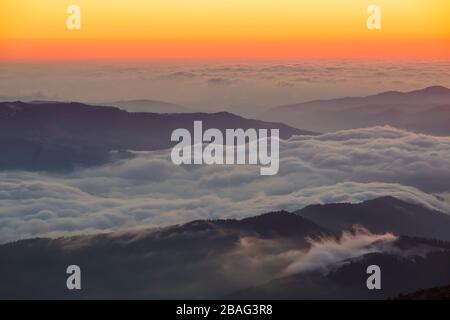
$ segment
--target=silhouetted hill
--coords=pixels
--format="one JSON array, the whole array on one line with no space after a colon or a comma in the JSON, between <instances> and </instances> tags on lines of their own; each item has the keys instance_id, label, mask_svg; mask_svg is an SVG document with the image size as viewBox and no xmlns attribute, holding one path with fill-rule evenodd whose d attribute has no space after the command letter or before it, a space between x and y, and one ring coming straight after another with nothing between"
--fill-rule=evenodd
<instances>
[{"instance_id":1,"label":"silhouetted hill","mask_svg":"<svg viewBox=\"0 0 450 320\"><path fill-rule=\"evenodd\" d=\"M255 264L261 251L276 255L279 250L296 249L309 247L304 237L315 237L331 235L329 231L299 216L285 212L274 212L265 215L239 220L195 221L186 224L157 229L145 229L53 239L31 239L0 245L0 298L186 298L217 298L227 293L256 283L264 279L268 280L273 271L269 268L258 273L251 271L252 275L246 276L247 259L253 257ZM71 292L65 288L65 269L72 264L78 264L83 270L83 291Z\"/></svg>"},{"instance_id":2,"label":"silhouetted hill","mask_svg":"<svg viewBox=\"0 0 450 320\"><path fill-rule=\"evenodd\" d=\"M400 252L382 253L369 253L350 259L328 272L314 271L301 272L293 275L272 280L265 284L236 292L225 297L229 299L335 299L341 300L352 299L387 299L394 298L403 292L410 292L420 288L441 285L450 281L450 257L449 242L441 247L439 242L435 242L433 247L428 241L417 238L400 238L394 244L393 249L408 242L409 256L406 250ZM381 290L368 290L366 283L368 276L366 270L369 265L378 265L381 270ZM429 252L425 254L420 253L425 247Z\"/></svg>"},{"instance_id":3,"label":"silhouetted hill","mask_svg":"<svg viewBox=\"0 0 450 320\"><path fill-rule=\"evenodd\" d=\"M419 90L404 92L391 91L365 97L350 97L326 100L319 100L271 108L260 116L261 119L269 119L273 121L279 121L293 126L325 132L365 127L388 125L399 128L435 135L450 135L450 129L448 125L450 118L449 108L450 104L450 89L440 86L434 86Z\"/></svg>"},{"instance_id":4,"label":"silhouetted hill","mask_svg":"<svg viewBox=\"0 0 450 320\"><path fill-rule=\"evenodd\" d=\"M356 224L363 225L371 231L377 233L392 232L396 234L429 238L436 238L446 240L450 240L450 215L440 212L431 210L419 205L406 202L393 197L383 197L357 204L342 203L336 204L312 205L304 208L296 212L298 214L314 222L331 230L345 230Z\"/></svg>"},{"instance_id":5,"label":"silhouetted hill","mask_svg":"<svg viewBox=\"0 0 450 320\"><path fill-rule=\"evenodd\" d=\"M396 300L450 300L450 286L446 286L444 287L438 287L426 289L421 289L413 293L406 294L402 294L397 297Z\"/></svg>"},{"instance_id":6,"label":"silhouetted hill","mask_svg":"<svg viewBox=\"0 0 450 320\"><path fill-rule=\"evenodd\" d=\"M223 228L239 230L246 232L254 232L263 237L273 238L274 237L298 237L303 238L306 236L317 236L330 234L330 231L300 216L284 211L274 212L240 220L219 220L214 222L214 224Z\"/></svg>"},{"instance_id":7,"label":"silhouetted hill","mask_svg":"<svg viewBox=\"0 0 450 320\"><path fill-rule=\"evenodd\" d=\"M142 99L140 100L125 100L117 101L106 103L102 103L101 105L111 106L115 106L130 112L135 112L158 113L166 113L164 114L173 113L188 113L192 112L187 108L171 103L160 101L154 100Z\"/></svg>"},{"instance_id":8,"label":"silhouetted hill","mask_svg":"<svg viewBox=\"0 0 450 320\"><path fill-rule=\"evenodd\" d=\"M345 237L339 237L338 233L296 214L280 211L238 220L201 220L162 228L138 229L51 239L44 238L24 240L0 245L0 299L22 298L45 299L53 298L66 299L124 298L151 299L211 299L224 297L234 299L384 299L397 297L402 293L415 291L421 288L436 287L450 283L450 242L406 236L388 236L372 233L346 233ZM422 214L415 212L422 207L389 197L363 202L359 207L363 215L377 214L377 210L397 208L399 212L389 211L395 221L404 219L407 226L411 223L406 212L413 212L413 218ZM79 265L82 270L82 291L68 291L65 286L67 265ZM382 291L369 291L366 286L367 275L366 270L369 265L379 265L382 271ZM341 204L316 207L320 208L332 209L341 212ZM292 269L286 274L288 266L305 266ZM388 227L379 226L380 230L390 229L388 220ZM432 216L436 212L425 212Z\"/></svg>"},{"instance_id":9,"label":"silhouetted hill","mask_svg":"<svg viewBox=\"0 0 450 320\"><path fill-rule=\"evenodd\" d=\"M40 103L2 102L0 106L0 147L3 155L0 159L0 169L59 170L69 169L79 166L86 166L100 164L108 161L113 157L122 157L127 156L126 150L158 150L172 147L175 143L170 141L172 131L178 128L185 128L193 132L193 121L198 120L203 121L204 130L211 128L216 128L220 130L239 128L246 129L250 128L263 129L280 128L280 138L286 139L293 135L312 134L309 132L300 130L282 124L246 119L226 112L212 114L200 113L174 114L140 113L130 113L114 107L98 106L92 106L79 103L39 102ZM110 153L117 150L121 152L115 153Z\"/></svg>"}]
</instances>

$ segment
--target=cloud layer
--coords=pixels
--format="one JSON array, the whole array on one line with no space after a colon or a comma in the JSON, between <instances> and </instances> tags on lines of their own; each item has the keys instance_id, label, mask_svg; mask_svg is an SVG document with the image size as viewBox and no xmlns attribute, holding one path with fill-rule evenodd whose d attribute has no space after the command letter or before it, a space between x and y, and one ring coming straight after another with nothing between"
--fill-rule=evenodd
<instances>
[{"instance_id":1,"label":"cloud layer","mask_svg":"<svg viewBox=\"0 0 450 320\"><path fill-rule=\"evenodd\" d=\"M365 129L350 130L318 136L298 136L280 143L280 173L275 176L260 176L258 166L174 166L170 160L169 150L154 152L137 152L135 157L99 167L79 170L65 175L23 172L0 172L0 242L39 235L52 235L133 227L144 225L155 226L179 223L197 219L213 219L249 216L280 209L292 211L314 203L358 202L386 195L395 196L439 211L450 212L448 201L450 188L450 138L420 135L388 127L376 127ZM443 194L439 198L432 194Z\"/></svg>"},{"instance_id":2,"label":"cloud layer","mask_svg":"<svg viewBox=\"0 0 450 320\"><path fill-rule=\"evenodd\" d=\"M360 226L354 226L354 232L344 231L339 239L329 238L325 238L316 240L312 239L309 240L311 246L309 250L297 260L292 262L283 272L284 276L292 275L301 272L319 270L324 273L328 273L332 269L336 268L345 263L350 259L371 253L385 253L394 251L393 243L399 238L394 235L389 233L379 235L375 234Z\"/></svg>"},{"instance_id":3,"label":"cloud layer","mask_svg":"<svg viewBox=\"0 0 450 320\"><path fill-rule=\"evenodd\" d=\"M142 99L160 100L186 106L195 111L204 111L223 110L232 107L234 112L257 115L264 108L316 99L366 95L394 89L404 91L417 89L437 84L450 87L450 64L446 62L403 62L323 61L282 62L259 62L247 63L243 62L165 63L74 63L68 64L56 63L28 64L24 63L4 64L0 66L0 98L45 99L96 102Z\"/></svg>"}]
</instances>

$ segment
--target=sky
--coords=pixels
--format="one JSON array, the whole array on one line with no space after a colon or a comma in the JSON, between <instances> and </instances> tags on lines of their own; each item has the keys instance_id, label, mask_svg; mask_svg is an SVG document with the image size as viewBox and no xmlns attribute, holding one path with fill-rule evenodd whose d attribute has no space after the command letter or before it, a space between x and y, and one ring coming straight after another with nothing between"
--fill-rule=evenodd
<instances>
[{"instance_id":1,"label":"sky","mask_svg":"<svg viewBox=\"0 0 450 320\"><path fill-rule=\"evenodd\" d=\"M214 111L229 110L245 116L253 116L265 108L315 99L367 95L389 90L409 91L433 85L450 86L450 24L448 20L450 1L443 0L232 0L0 0L0 100L53 100L93 102L109 102L121 100L146 99L166 101L188 107L194 111ZM381 9L381 30L367 30L367 7L376 3ZM81 30L68 30L66 23L69 16L66 9L75 3L81 9Z\"/></svg>"},{"instance_id":2,"label":"sky","mask_svg":"<svg viewBox=\"0 0 450 320\"><path fill-rule=\"evenodd\" d=\"M1 0L0 5L0 61L104 60L109 59L129 60L164 59L246 59L355 58L448 59L450 55L450 23L447 18L450 11L450 2L446 0L320 0L312 1L290 0L153 0L149 1L133 0ZM370 4L378 4L382 11L382 30L368 30L366 26L367 8ZM67 8L74 3L81 8L81 30L71 30L66 28Z\"/></svg>"}]
</instances>

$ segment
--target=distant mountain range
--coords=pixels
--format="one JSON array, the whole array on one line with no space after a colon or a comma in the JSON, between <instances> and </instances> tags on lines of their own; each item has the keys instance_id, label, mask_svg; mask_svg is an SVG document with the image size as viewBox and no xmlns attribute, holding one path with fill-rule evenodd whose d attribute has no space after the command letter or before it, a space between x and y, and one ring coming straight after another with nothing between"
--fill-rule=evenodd
<instances>
[{"instance_id":1,"label":"distant mountain range","mask_svg":"<svg viewBox=\"0 0 450 320\"><path fill-rule=\"evenodd\" d=\"M166 114L177 113L193 113L187 108L176 104L155 100L141 99L143 100L124 100L105 103L101 103L100 105L111 106L115 106L130 112L162 113Z\"/></svg>"},{"instance_id":2,"label":"distant mountain range","mask_svg":"<svg viewBox=\"0 0 450 320\"><path fill-rule=\"evenodd\" d=\"M131 113L115 107L95 106L78 103L68 103L37 101L31 103L17 102L0 102L0 146L2 153L0 160L0 170L11 169L44 170L65 170L80 166L87 166L100 164L108 161L113 157L123 157L128 156L126 150L144 151L166 149L174 145L170 138L172 131L178 128L185 128L193 132L193 121L198 120L203 121L204 130L211 128L216 128L223 131L228 128L250 128L261 129L280 128L280 138L286 139L293 135L312 134L312 132L301 130L282 124L248 119L225 112L211 114L201 113L168 114L150 113ZM120 151L112 155L111 151Z\"/></svg>"},{"instance_id":3,"label":"distant mountain range","mask_svg":"<svg viewBox=\"0 0 450 320\"><path fill-rule=\"evenodd\" d=\"M416 219L423 221L426 216L444 214L430 211L424 207L388 197L351 205L310 206L296 213L275 212L240 220L203 220L157 229L145 229L53 239L31 239L0 245L0 298L114 298L183 299L222 298L252 299L265 298L283 299L304 298L356 299L360 298L377 299L391 298L423 288L446 285L450 283L450 243L440 239L430 240L414 237L418 234L436 238L440 233L436 234L426 226L415 231ZM374 226L380 233L402 229L394 223L376 224L366 216L381 211L379 218L390 216L393 221L403 221L406 232L411 233L413 237L401 236L382 246L379 240L361 246L359 238L350 246L338 239L340 229L352 224L368 222L367 228ZM322 249L328 245L323 243L314 249L311 242L326 238L333 239L330 249L339 252L356 250L352 256L336 260L328 273L314 268L288 275L282 273L286 265L301 259L312 250ZM65 287L65 268L72 263L82 267L83 281L83 291L68 291ZM382 291L369 291L365 286L367 277L366 267L377 263L382 269ZM343 216L344 223L338 226L331 217L336 207L336 220ZM324 255L311 255L306 261L311 265L313 259ZM322 221L334 230L322 225L316 221ZM375 251L369 248L380 245Z\"/></svg>"},{"instance_id":4,"label":"distant mountain range","mask_svg":"<svg viewBox=\"0 0 450 320\"><path fill-rule=\"evenodd\" d=\"M327 100L318 100L302 103L271 108L258 118L282 122L297 127L325 132L382 125L388 125L417 132L435 135L450 135L450 89L440 86L434 86L418 90L407 92L390 91L365 97L350 97Z\"/></svg>"}]
</instances>

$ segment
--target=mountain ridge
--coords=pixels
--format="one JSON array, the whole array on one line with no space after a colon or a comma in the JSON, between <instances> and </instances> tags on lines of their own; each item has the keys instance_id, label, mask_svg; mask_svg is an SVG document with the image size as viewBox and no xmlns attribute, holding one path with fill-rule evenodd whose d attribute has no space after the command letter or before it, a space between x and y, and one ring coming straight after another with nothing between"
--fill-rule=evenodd
<instances>
[{"instance_id":1,"label":"mountain ridge","mask_svg":"<svg viewBox=\"0 0 450 320\"><path fill-rule=\"evenodd\" d=\"M69 299L107 298L114 299L173 299L232 298L236 299L261 298L354 298L382 299L396 296L402 292L411 292L423 286L433 286L447 283L450 279L448 273L440 273L441 269L450 266L450 242L400 236L397 240L390 237L394 249L385 253L377 251L367 254L363 247L361 254L337 264L332 273L324 274L319 270L299 272L287 277L279 278L287 263L293 258L300 258L312 248L312 241L319 241L320 251L331 241L331 248L346 245L339 241L338 233L296 214L283 211L274 211L265 214L241 219L211 220L196 220L182 224L158 228L123 230L106 233L55 238L37 238L17 241L0 245L0 298ZM387 287L386 291L371 294L364 286L367 275L365 269L368 264L380 264L385 271L383 278ZM83 269L83 291L69 291L64 287L66 266L75 263ZM378 200L392 205L397 201L386 197ZM398 273L405 269L410 270L399 278ZM427 274L427 277L415 278L418 274ZM410 260L411 253L415 258Z\"/></svg>"},{"instance_id":2,"label":"mountain ridge","mask_svg":"<svg viewBox=\"0 0 450 320\"><path fill-rule=\"evenodd\" d=\"M258 118L282 122L297 127L308 129L314 128L315 131L327 132L376 126L388 125L402 129L433 135L450 135L450 128L448 124L450 120L450 113L435 108L441 106L450 106L450 89L442 86L434 86L406 92L389 91L363 97L350 97L322 100L317 100L274 107L261 114Z\"/></svg>"},{"instance_id":3,"label":"mountain ridge","mask_svg":"<svg viewBox=\"0 0 450 320\"><path fill-rule=\"evenodd\" d=\"M182 106L176 104L163 101L148 99L134 99L130 100L122 100L110 102L100 103L99 105L111 106L116 106L122 109L132 112L137 112L160 113L168 114L177 113L191 113L193 112L186 107Z\"/></svg>"},{"instance_id":4,"label":"mountain ridge","mask_svg":"<svg viewBox=\"0 0 450 320\"><path fill-rule=\"evenodd\" d=\"M316 223L328 229L338 231L348 229L353 225L358 224L362 225L371 231L376 233L385 232L391 232L406 236L412 236L428 238L436 238L450 241L450 235L447 230L450 230L450 214L429 209L421 205L407 202L391 196L386 196L354 204L347 203L321 204L308 206L295 212L303 217Z\"/></svg>"},{"instance_id":5,"label":"mountain ridge","mask_svg":"<svg viewBox=\"0 0 450 320\"><path fill-rule=\"evenodd\" d=\"M185 128L192 132L194 121L199 120L203 122L204 129L215 128L221 130L242 128L269 129L275 128L280 129L280 138L287 139L294 135L310 135L315 133L298 129L279 123L248 119L225 112L209 114L205 113L193 113L169 114L138 112L129 112L113 106L93 106L77 102L67 103L52 102L46 103L0 102L0 146L6 155L0 159L0 170L11 169L43 170L49 171L70 170L77 167L99 165L112 160L113 156L128 157L127 150L143 151L161 150L171 148L176 143L171 141L171 133L177 128ZM114 156L110 154L117 151Z\"/></svg>"},{"instance_id":6,"label":"mountain ridge","mask_svg":"<svg viewBox=\"0 0 450 320\"><path fill-rule=\"evenodd\" d=\"M418 96L433 94L441 94L450 97L450 88L443 86L436 85L423 88L409 91L399 91L391 90L365 96L348 96L339 98L323 99L316 99L299 103L288 104L284 105L276 106L269 109L288 108L319 103L337 102L346 103L350 100L359 102L367 99L376 98L387 98L389 99L393 97Z\"/></svg>"}]
</instances>

